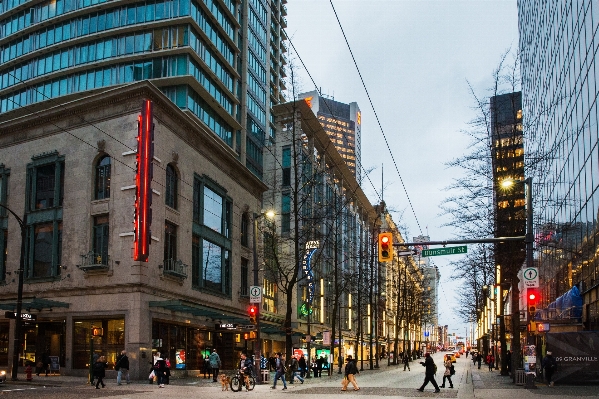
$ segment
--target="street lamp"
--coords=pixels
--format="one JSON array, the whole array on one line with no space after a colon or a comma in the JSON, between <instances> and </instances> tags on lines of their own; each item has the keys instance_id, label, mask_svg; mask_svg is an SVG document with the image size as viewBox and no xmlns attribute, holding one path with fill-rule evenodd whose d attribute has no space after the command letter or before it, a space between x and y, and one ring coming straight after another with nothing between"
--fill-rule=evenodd
<instances>
[{"instance_id":1,"label":"street lamp","mask_svg":"<svg viewBox=\"0 0 599 399\"><path fill-rule=\"evenodd\" d=\"M512 362L513 378L515 381L515 371L520 363L521 356L520 341L520 320L519 297L518 279L517 274L512 272L510 275L512 291L511 305L513 342L512 343ZM508 188L517 183L521 183L525 185L526 212L526 233L525 237L526 253L526 267L529 268L533 267L533 219L532 196L532 177L529 177L524 180L516 181L508 178L500 183L503 188ZM502 348L502 356L504 350Z\"/></svg>"},{"instance_id":2,"label":"street lamp","mask_svg":"<svg viewBox=\"0 0 599 399\"><path fill-rule=\"evenodd\" d=\"M13 357L11 375L11 379L14 381L18 380L18 372L20 348L20 340L22 325L22 318L21 314L22 310L22 302L24 278L25 254L26 229L23 220L16 215L13 211L4 205L0 204L0 206L12 214L18 222L21 230L21 240L20 261L18 273L18 288L17 295L16 312L14 336Z\"/></svg>"},{"instance_id":3,"label":"street lamp","mask_svg":"<svg viewBox=\"0 0 599 399\"><path fill-rule=\"evenodd\" d=\"M259 271L257 247L258 225L258 218L265 216L271 220L275 215L274 211L269 211L259 214L253 213L253 268L254 286L262 286L259 282ZM257 383L260 384L263 382L260 364L261 364L261 347L260 320L262 303L258 303L256 315L256 340L254 344L254 356L255 368L257 371ZM261 298L263 293L261 292Z\"/></svg>"}]
</instances>

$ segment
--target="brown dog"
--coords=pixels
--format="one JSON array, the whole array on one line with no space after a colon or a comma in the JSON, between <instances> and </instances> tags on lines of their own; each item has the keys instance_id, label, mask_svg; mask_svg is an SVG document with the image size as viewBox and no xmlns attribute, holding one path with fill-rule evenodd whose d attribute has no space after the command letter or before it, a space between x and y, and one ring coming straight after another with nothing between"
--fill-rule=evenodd
<instances>
[{"instance_id":1,"label":"brown dog","mask_svg":"<svg viewBox=\"0 0 599 399\"><path fill-rule=\"evenodd\" d=\"M222 391L227 391L229 390L229 386L231 382L231 378L224 374L220 374L219 377L221 384Z\"/></svg>"}]
</instances>

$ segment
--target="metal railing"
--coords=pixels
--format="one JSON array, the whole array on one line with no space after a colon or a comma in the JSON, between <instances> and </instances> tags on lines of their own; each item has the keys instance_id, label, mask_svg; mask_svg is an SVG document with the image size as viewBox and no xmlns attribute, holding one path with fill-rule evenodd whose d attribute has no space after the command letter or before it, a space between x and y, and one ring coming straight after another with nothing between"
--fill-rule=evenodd
<instances>
[{"instance_id":1,"label":"metal railing","mask_svg":"<svg viewBox=\"0 0 599 399\"><path fill-rule=\"evenodd\" d=\"M163 261L163 264L159 266L162 267L163 273L164 275L168 275L173 276L179 278L186 279L188 275L187 276L187 271L188 265L184 264L181 260L168 259Z\"/></svg>"},{"instance_id":2,"label":"metal railing","mask_svg":"<svg viewBox=\"0 0 599 399\"><path fill-rule=\"evenodd\" d=\"M100 254L90 251L88 253L80 255L81 257L81 264L76 266L80 269L84 271L97 270L105 270L109 268L109 256L106 254Z\"/></svg>"}]
</instances>

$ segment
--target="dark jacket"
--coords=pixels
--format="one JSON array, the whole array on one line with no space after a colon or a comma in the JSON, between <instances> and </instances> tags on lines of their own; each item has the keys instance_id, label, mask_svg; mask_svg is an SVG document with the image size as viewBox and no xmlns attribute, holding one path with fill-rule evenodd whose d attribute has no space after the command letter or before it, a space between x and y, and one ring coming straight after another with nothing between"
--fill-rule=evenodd
<instances>
[{"instance_id":1,"label":"dark jacket","mask_svg":"<svg viewBox=\"0 0 599 399\"><path fill-rule=\"evenodd\" d=\"M291 371L296 372L298 371L299 365L299 364L296 358L294 357L292 357L290 367L291 367Z\"/></svg>"},{"instance_id":2,"label":"dark jacket","mask_svg":"<svg viewBox=\"0 0 599 399\"><path fill-rule=\"evenodd\" d=\"M556 367L557 369L557 364L555 358L551 355L546 355L542 360L542 366L545 370L550 372L555 371Z\"/></svg>"},{"instance_id":3,"label":"dark jacket","mask_svg":"<svg viewBox=\"0 0 599 399\"><path fill-rule=\"evenodd\" d=\"M427 356L424 362L419 362L426 368L425 373L428 376L432 376L434 375L436 371L436 367L432 357L428 356Z\"/></svg>"},{"instance_id":4,"label":"dark jacket","mask_svg":"<svg viewBox=\"0 0 599 399\"><path fill-rule=\"evenodd\" d=\"M346 365L345 368L345 376L349 376L347 375L352 374L354 375L359 374L359 372L353 360L349 360Z\"/></svg>"},{"instance_id":5,"label":"dark jacket","mask_svg":"<svg viewBox=\"0 0 599 399\"><path fill-rule=\"evenodd\" d=\"M305 370L307 366L305 358L302 355L299 360L299 366L301 370Z\"/></svg>"},{"instance_id":6,"label":"dark jacket","mask_svg":"<svg viewBox=\"0 0 599 399\"><path fill-rule=\"evenodd\" d=\"M127 355L119 355L117 358L115 365L115 370L124 369L129 370L130 365L129 364L129 360Z\"/></svg>"},{"instance_id":7,"label":"dark jacket","mask_svg":"<svg viewBox=\"0 0 599 399\"><path fill-rule=\"evenodd\" d=\"M93 372L94 376L100 378L98 377L104 378L105 376L105 370L107 366L107 363L98 361L94 364L93 368Z\"/></svg>"},{"instance_id":8,"label":"dark jacket","mask_svg":"<svg viewBox=\"0 0 599 399\"><path fill-rule=\"evenodd\" d=\"M160 358L155 362L154 369L155 373L160 373L165 374L168 370L168 368L164 359Z\"/></svg>"},{"instance_id":9,"label":"dark jacket","mask_svg":"<svg viewBox=\"0 0 599 399\"><path fill-rule=\"evenodd\" d=\"M286 371L285 367L284 362L281 358L277 358L276 361L276 371L280 373L284 373Z\"/></svg>"}]
</instances>

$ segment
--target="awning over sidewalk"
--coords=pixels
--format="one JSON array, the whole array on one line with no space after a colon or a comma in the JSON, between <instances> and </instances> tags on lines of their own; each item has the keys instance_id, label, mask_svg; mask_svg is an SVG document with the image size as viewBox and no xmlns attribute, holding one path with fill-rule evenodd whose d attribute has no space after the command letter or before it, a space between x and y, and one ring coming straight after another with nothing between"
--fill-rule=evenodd
<instances>
[{"instance_id":1,"label":"awning over sidewalk","mask_svg":"<svg viewBox=\"0 0 599 399\"><path fill-rule=\"evenodd\" d=\"M173 311L192 314L193 316L200 317L204 317L214 320L212 321L225 320L229 323L238 323L247 324L249 318L238 315L228 314L216 309L209 308L201 305L186 301L180 300L172 300L168 301L149 301L149 308L161 308Z\"/></svg>"},{"instance_id":2,"label":"awning over sidewalk","mask_svg":"<svg viewBox=\"0 0 599 399\"><path fill-rule=\"evenodd\" d=\"M45 309L62 308L69 308L70 304L65 302L56 301L47 299L39 298L32 298L30 299L24 299L22 303L22 309L27 311L36 310L40 311ZM0 309L10 311L16 311L17 302L7 302L3 303L0 303Z\"/></svg>"}]
</instances>

